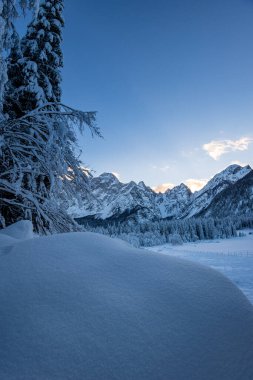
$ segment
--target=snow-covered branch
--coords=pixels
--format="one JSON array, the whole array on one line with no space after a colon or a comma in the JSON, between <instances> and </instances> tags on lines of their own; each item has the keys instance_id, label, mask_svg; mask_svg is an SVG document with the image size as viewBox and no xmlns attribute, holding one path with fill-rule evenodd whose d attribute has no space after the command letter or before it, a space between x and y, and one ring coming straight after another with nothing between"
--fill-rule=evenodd
<instances>
[{"instance_id":1,"label":"snow-covered branch","mask_svg":"<svg viewBox=\"0 0 253 380\"><path fill-rule=\"evenodd\" d=\"M0 146L1 167L0 176L0 206L1 220L5 219L17 220L17 218L30 218L40 233L65 231L78 228L76 224L64 211L60 210L60 204L71 198L74 191L81 185L83 191L88 188L88 176L82 168L80 160L76 157L75 148L77 141L75 130L76 125L81 131L86 125L93 135L101 136L100 130L95 125L95 113L78 111L62 104L49 103L17 119L4 120L0 124L1 141Z\"/></svg>"},{"instance_id":2,"label":"snow-covered branch","mask_svg":"<svg viewBox=\"0 0 253 380\"><path fill-rule=\"evenodd\" d=\"M68 119L68 122L71 122L79 126L81 133L84 127L88 126L93 137L94 136L103 137L99 128L96 124L96 116L97 112L95 111L86 112L75 109L62 103L57 102L55 103L47 103L24 115L24 116L19 119L23 121L29 120L34 117L38 118L40 116L42 121L44 117L53 116L60 119Z\"/></svg>"}]
</instances>

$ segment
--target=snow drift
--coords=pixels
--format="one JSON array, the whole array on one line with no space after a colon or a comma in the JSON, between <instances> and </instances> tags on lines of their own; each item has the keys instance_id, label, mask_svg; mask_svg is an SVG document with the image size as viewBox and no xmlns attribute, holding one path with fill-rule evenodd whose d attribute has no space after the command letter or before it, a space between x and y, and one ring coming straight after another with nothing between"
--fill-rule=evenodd
<instances>
[{"instance_id":1,"label":"snow drift","mask_svg":"<svg viewBox=\"0 0 253 380\"><path fill-rule=\"evenodd\" d=\"M121 241L91 233L72 233L26 240L22 240L20 230L16 225L18 241L8 229L0 234L9 240L0 249L0 325L1 333L0 356L0 379L51 380L79 379L96 380L128 379L213 380L249 380L253 378L253 308L242 293L227 279L215 271L199 265L168 256L135 249ZM25 235L30 228L25 228Z\"/></svg>"}]
</instances>

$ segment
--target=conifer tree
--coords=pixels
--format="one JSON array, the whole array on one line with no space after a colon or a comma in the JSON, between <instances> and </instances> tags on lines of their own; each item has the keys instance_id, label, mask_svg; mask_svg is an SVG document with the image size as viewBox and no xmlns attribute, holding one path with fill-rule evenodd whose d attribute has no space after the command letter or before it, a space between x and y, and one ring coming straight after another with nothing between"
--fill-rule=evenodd
<instances>
[{"instance_id":1,"label":"conifer tree","mask_svg":"<svg viewBox=\"0 0 253 380\"><path fill-rule=\"evenodd\" d=\"M4 113L8 114L11 118L20 117L31 111L48 103L58 103L61 101L61 75L60 70L63 65L63 57L61 49L62 33L62 29L64 22L62 14L63 10L63 1L50 0L44 1L39 6L38 11L33 20L29 25L26 34L21 43L22 51L20 48L20 42L17 34L14 30L12 41L12 48L9 56L7 73L9 79L5 87ZM18 71L18 81L15 76ZM60 108L55 104L54 108Z\"/></svg>"},{"instance_id":2,"label":"conifer tree","mask_svg":"<svg viewBox=\"0 0 253 380\"><path fill-rule=\"evenodd\" d=\"M12 44L13 30L13 21L18 17L20 9L23 13L28 9L37 9L40 0L18 0L20 1L12 0L0 0L0 112L1 120L3 117L2 108L2 103L4 91L4 88L8 78L7 75L7 68L5 56L6 51L10 48Z\"/></svg>"},{"instance_id":3,"label":"conifer tree","mask_svg":"<svg viewBox=\"0 0 253 380\"><path fill-rule=\"evenodd\" d=\"M7 64L7 71L8 81L5 86L4 100L3 109L4 114L8 115L9 117L13 118L17 117L20 112L20 107L16 91L22 84L21 73L21 69L19 61L22 59L22 54L20 44L20 39L18 34L14 29L12 36L12 45L8 59Z\"/></svg>"},{"instance_id":4,"label":"conifer tree","mask_svg":"<svg viewBox=\"0 0 253 380\"><path fill-rule=\"evenodd\" d=\"M95 136L101 134L95 124L96 112L80 112L60 103L61 93L61 80L60 71L63 59L60 47L61 39L61 29L64 23L62 18L63 0L49 0L42 2L37 15L30 25L26 36L21 43L21 54L19 47L18 37L14 34L13 48L10 55L8 68L10 77L6 87L6 97L5 108L10 118L3 118L0 122L0 228L21 219L29 219L33 221L35 230L41 233L69 231L76 228L74 221L67 214L64 208L58 207L61 201L72 196L76 184L87 182L87 177L81 168L81 163L76 153L77 138L75 133L77 126L82 131L85 124ZM19 78L15 77L18 69L20 73ZM27 2L21 0L24 6ZM13 103L10 102L13 95Z\"/></svg>"},{"instance_id":5,"label":"conifer tree","mask_svg":"<svg viewBox=\"0 0 253 380\"><path fill-rule=\"evenodd\" d=\"M44 93L45 99L45 103L56 103L61 101L61 75L60 70L63 66L63 56L61 48L62 34L62 29L64 25L64 20L62 15L63 9L63 0L43 0L39 8L37 16L28 27L27 33L22 42L22 47L24 58L36 62L38 74L38 84Z\"/></svg>"},{"instance_id":6,"label":"conifer tree","mask_svg":"<svg viewBox=\"0 0 253 380\"><path fill-rule=\"evenodd\" d=\"M37 63L27 57L23 57L18 33L14 30L12 40L12 45L7 63L7 72L8 80L5 86L3 109L4 114L12 119L22 117L28 112L42 106L45 102L45 95L42 88L39 85L39 79Z\"/></svg>"}]
</instances>

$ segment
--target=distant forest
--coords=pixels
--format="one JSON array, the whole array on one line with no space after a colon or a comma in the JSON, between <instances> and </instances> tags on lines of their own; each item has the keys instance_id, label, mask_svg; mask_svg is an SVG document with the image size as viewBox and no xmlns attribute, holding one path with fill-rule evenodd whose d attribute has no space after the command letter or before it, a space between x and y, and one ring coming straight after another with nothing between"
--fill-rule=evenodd
<instances>
[{"instance_id":1,"label":"distant forest","mask_svg":"<svg viewBox=\"0 0 253 380\"><path fill-rule=\"evenodd\" d=\"M145 222L138 224L131 221L120 221L108 222L104 221L103 225L94 226L94 223L90 224L84 221L83 226L86 231L90 231L107 235L111 237L117 237L130 243L136 247L145 246L151 246L169 243L176 245L180 245L186 242L193 242L203 240L222 239L240 236L242 236L244 232L237 232L246 228L253 228L253 216L238 216L234 218L229 217L221 219L215 218L193 218L182 220L163 220L152 222Z\"/></svg>"}]
</instances>

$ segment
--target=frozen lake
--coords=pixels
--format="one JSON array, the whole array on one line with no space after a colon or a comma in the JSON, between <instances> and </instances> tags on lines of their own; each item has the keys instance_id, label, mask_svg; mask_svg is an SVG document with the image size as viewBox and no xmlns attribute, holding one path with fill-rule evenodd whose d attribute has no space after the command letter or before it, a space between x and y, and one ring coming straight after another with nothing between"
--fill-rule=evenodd
<instances>
[{"instance_id":1,"label":"frozen lake","mask_svg":"<svg viewBox=\"0 0 253 380\"><path fill-rule=\"evenodd\" d=\"M148 248L150 250L179 257L206 265L211 267L221 272L236 284L243 292L253 304L253 230L244 230L243 232L247 236L238 238L190 243L186 243L181 246L173 246L170 244Z\"/></svg>"}]
</instances>

